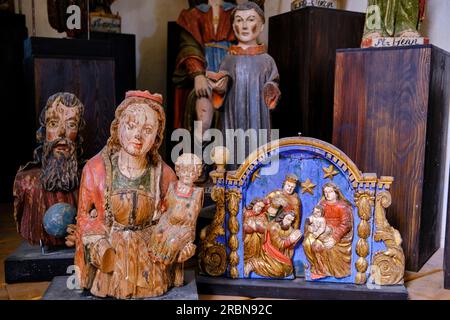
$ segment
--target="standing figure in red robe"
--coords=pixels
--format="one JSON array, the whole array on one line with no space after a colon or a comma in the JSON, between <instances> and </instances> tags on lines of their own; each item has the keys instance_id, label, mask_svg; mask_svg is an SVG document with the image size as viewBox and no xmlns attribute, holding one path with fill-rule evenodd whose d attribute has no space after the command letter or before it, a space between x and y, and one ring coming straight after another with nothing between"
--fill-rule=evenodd
<instances>
[{"instance_id":1,"label":"standing figure in red robe","mask_svg":"<svg viewBox=\"0 0 450 320\"><path fill-rule=\"evenodd\" d=\"M173 79L176 86L174 128L186 128L192 131L194 120L202 121L202 134L212 126L214 111L211 101L212 92L207 76L207 72L218 72L221 63L235 38L231 23L231 15L235 6L234 4L221 0L209 0L206 2L181 12L177 22L181 28L179 52L177 57L175 73Z\"/></svg>"}]
</instances>

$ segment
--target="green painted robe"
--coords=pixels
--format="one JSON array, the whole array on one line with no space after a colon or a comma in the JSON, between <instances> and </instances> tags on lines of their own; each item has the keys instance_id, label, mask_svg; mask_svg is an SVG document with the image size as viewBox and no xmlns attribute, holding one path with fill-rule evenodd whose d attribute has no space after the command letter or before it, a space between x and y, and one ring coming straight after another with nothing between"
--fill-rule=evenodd
<instances>
[{"instance_id":1,"label":"green painted robe","mask_svg":"<svg viewBox=\"0 0 450 320\"><path fill-rule=\"evenodd\" d=\"M399 37L403 32L410 31L418 31L419 25L422 18L425 0L368 0L368 8L364 34L365 36L378 31L383 37ZM381 19L377 21L378 12ZM373 6L378 6L378 9Z\"/></svg>"}]
</instances>

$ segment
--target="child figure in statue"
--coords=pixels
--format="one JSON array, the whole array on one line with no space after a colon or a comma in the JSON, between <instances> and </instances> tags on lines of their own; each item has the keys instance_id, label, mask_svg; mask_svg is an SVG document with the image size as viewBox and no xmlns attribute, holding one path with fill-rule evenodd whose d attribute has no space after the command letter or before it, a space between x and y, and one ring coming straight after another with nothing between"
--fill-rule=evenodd
<instances>
[{"instance_id":1,"label":"child figure in statue","mask_svg":"<svg viewBox=\"0 0 450 320\"><path fill-rule=\"evenodd\" d=\"M265 45L258 43L258 37L264 29L265 18L262 10L255 2L248 2L238 5L233 14L233 28L238 41L238 45L230 47L229 54L222 62L219 73L227 81L218 81L214 91L214 108L221 109L222 128L226 141L232 155L230 161L229 170L235 169L244 162L248 155L258 147L269 142L271 136L270 111L276 107L281 94L278 86L279 76L276 64L272 57L267 54ZM234 138L234 131L240 129L245 131L252 130L252 136L250 143L239 145L239 150L235 147L231 149L231 142Z\"/></svg>"},{"instance_id":2,"label":"child figure in statue","mask_svg":"<svg viewBox=\"0 0 450 320\"><path fill-rule=\"evenodd\" d=\"M165 200L165 205L168 209L162 217L156 227L149 242L149 251L150 255L154 260L167 265L177 262L180 253L184 248L188 246L194 249L189 251L195 251L195 245L193 243L195 239L195 229L198 216L202 207L204 192L203 188L195 187L194 184L201 175L202 165L202 161L195 154L184 154L177 159L176 164L176 173L180 180L170 184Z\"/></svg>"},{"instance_id":3,"label":"child figure in statue","mask_svg":"<svg viewBox=\"0 0 450 320\"><path fill-rule=\"evenodd\" d=\"M308 219L307 224L307 228L310 238L306 241L311 241L312 245L316 250L316 251L320 251L324 249L324 245L323 241L333 233L332 228L327 226L326 220L324 216L324 208L318 204L314 209L312 215Z\"/></svg>"}]
</instances>

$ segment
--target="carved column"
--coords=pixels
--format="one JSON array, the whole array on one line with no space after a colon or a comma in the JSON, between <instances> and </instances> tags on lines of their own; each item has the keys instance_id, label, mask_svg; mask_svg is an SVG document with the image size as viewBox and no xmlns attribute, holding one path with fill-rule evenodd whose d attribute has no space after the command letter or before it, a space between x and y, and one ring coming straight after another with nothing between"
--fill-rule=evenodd
<instances>
[{"instance_id":1,"label":"carved column","mask_svg":"<svg viewBox=\"0 0 450 320\"><path fill-rule=\"evenodd\" d=\"M358 272L356 276L355 283L363 285L367 282L367 272L369 265L367 258L370 252L370 248L368 240L371 235L371 228L370 221L372 214L372 209L374 206L374 201L375 199L373 191L360 191L355 195L355 199L358 210L358 214L361 221L358 227L358 234L359 240L356 247L356 251L359 257L356 263L356 268Z\"/></svg>"},{"instance_id":2,"label":"carved column","mask_svg":"<svg viewBox=\"0 0 450 320\"><path fill-rule=\"evenodd\" d=\"M389 223L386 217L386 209L390 207L392 200L391 194L388 190L393 180L392 178L380 178L379 188L383 190L376 195L375 218L376 231L373 239L378 242L383 241L386 246L386 250L377 252L374 254L372 264L372 277L377 285L399 285L404 283L405 257L401 244L402 244L402 239L399 231L392 227Z\"/></svg>"},{"instance_id":3,"label":"carved column","mask_svg":"<svg viewBox=\"0 0 450 320\"><path fill-rule=\"evenodd\" d=\"M228 244L231 252L229 257L230 273L231 277L235 279L239 277L239 273L237 267L239 263L240 259L238 252L239 247L239 243L237 235L240 229L239 221L238 221L237 217L239 210L239 205L242 198L241 191L234 189L236 190L229 190L226 195L228 203L228 209L230 216L228 226L231 235Z\"/></svg>"},{"instance_id":4,"label":"carved column","mask_svg":"<svg viewBox=\"0 0 450 320\"><path fill-rule=\"evenodd\" d=\"M217 242L217 237L225 235L224 225L225 221L225 187L215 186L213 189L211 194L212 200L216 202L216 213L211 225L202 230L200 237L201 240L198 258L199 258L199 265L201 271L211 276L221 276L226 272L227 264L227 257L225 245ZM213 176L214 173L210 174Z\"/></svg>"}]
</instances>

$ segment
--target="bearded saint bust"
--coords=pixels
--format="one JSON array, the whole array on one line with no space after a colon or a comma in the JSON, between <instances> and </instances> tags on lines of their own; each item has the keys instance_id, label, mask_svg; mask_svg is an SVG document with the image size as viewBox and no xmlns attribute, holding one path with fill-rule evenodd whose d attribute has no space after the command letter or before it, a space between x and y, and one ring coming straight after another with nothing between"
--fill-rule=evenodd
<instances>
[{"instance_id":1,"label":"bearded saint bust","mask_svg":"<svg viewBox=\"0 0 450 320\"><path fill-rule=\"evenodd\" d=\"M78 133L84 125L83 115L84 106L76 96L70 93L57 93L48 99L47 103L40 116L40 128L37 133L37 138L39 145L34 154L34 161L21 168L16 176L13 189L14 199L14 215L18 231L24 239L32 245L42 245L54 247L63 245L65 240L51 236L45 232L43 225L43 219L47 210L55 204L64 203L77 207L79 180L81 169L80 163L82 138Z\"/></svg>"}]
</instances>

